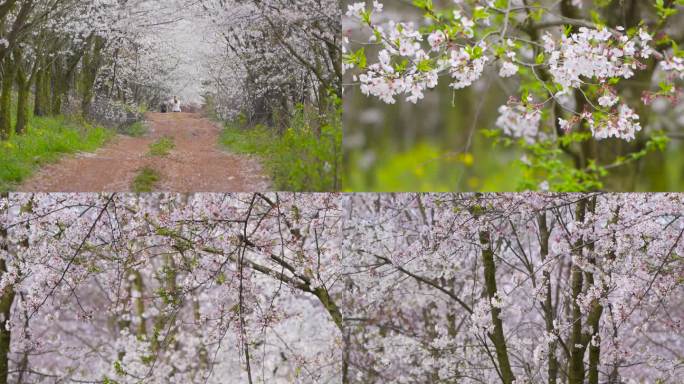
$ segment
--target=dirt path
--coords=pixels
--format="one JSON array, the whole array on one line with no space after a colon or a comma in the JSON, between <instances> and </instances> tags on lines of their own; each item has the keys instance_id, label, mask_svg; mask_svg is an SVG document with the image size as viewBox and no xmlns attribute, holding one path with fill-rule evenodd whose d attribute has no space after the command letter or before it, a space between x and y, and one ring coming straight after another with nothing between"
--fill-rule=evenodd
<instances>
[{"instance_id":1,"label":"dirt path","mask_svg":"<svg viewBox=\"0 0 684 384\"><path fill-rule=\"evenodd\" d=\"M264 175L258 160L247 156L231 154L222 150L218 143L220 128L199 114L191 113L148 113L146 117L150 130L144 137L132 137L119 135L111 142L94 153L83 153L65 158L54 164L45 166L19 187L16 191L51 192L71 192L130 191L133 180L144 167L151 167L161 176L154 190L177 192L214 192L263 191L269 189L269 179ZM162 157L149 155L149 145L164 136L173 138L175 146L168 155Z\"/></svg>"}]
</instances>

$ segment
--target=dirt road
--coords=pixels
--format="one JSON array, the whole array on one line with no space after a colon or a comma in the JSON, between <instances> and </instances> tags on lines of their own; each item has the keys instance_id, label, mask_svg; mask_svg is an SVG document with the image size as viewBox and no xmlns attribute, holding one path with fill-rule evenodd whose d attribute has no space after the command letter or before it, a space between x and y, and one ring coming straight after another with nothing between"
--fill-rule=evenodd
<instances>
[{"instance_id":1,"label":"dirt road","mask_svg":"<svg viewBox=\"0 0 684 384\"><path fill-rule=\"evenodd\" d=\"M19 187L16 191L37 192L118 192L130 191L134 179L144 167L153 168L161 177L154 191L185 192L248 192L269 190L270 184L257 159L246 156L228 153L218 146L220 127L197 113L147 113L146 118L150 131L142 137L119 136L94 153L83 153L65 158L56 163L45 166ZM171 137L176 147L166 156L153 156L149 154L150 145L162 137Z\"/></svg>"}]
</instances>

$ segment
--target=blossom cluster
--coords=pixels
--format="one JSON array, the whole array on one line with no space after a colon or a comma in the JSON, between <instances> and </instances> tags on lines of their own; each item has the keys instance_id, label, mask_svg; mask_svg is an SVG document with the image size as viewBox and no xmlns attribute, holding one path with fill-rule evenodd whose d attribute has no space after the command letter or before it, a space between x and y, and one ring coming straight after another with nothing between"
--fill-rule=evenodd
<instances>
[{"instance_id":1,"label":"blossom cluster","mask_svg":"<svg viewBox=\"0 0 684 384\"><path fill-rule=\"evenodd\" d=\"M628 141L634 140L636 133L642 129L639 121L639 117L630 107L625 104L620 104L617 108L617 114L612 114L600 119L598 122L587 112L584 116L588 122L589 128L596 139L603 139L611 137L619 138Z\"/></svg>"},{"instance_id":2,"label":"blossom cluster","mask_svg":"<svg viewBox=\"0 0 684 384\"><path fill-rule=\"evenodd\" d=\"M502 78L535 76L543 87L534 96L544 97L546 101L534 110L506 105L500 107L496 124L506 135L532 142L542 137L549 139L553 135L538 135L539 132L554 132L555 121L541 112L555 103L562 105L571 117L555 116L561 123L560 133L569 132L583 119L596 141L611 137L631 141L642 128L639 117L615 87L620 80L633 78L637 72L646 69L649 61L655 58L660 64L660 68L678 78L684 79L684 63L679 56L665 55L655 49L653 33L644 26L627 31L623 28L588 23L565 27L562 33L553 32L553 27L539 35L539 43L517 35L514 24L521 21L490 2L477 2L471 5L458 2L450 8L437 11L431 3L420 3L421 11L427 10L425 23L420 27L414 22L396 22L376 0L370 9L364 2L349 5L346 15L370 31L369 42L378 46L377 62L366 63L365 50L354 52L345 45L349 60L345 61L345 68L359 67L360 73L352 75L364 95L376 97L387 103L395 103L398 97L405 97L406 101L416 103L425 97L425 92L436 87L441 77L448 77L452 88L459 89L470 87L485 76L488 66L498 65L497 75ZM506 18L494 33L492 14L504 13ZM575 92L582 105L567 105L565 98ZM543 84L540 76L545 71L550 79ZM593 87L600 88L598 94L588 90ZM580 7L581 2L575 1L572 6ZM534 63L526 62L534 57Z\"/></svg>"},{"instance_id":3,"label":"blossom cluster","mask_svg":"<svg viewBox=\"0 0 684 384\"><path fill-rule=\"evenodd\" d=\"M528 143L534 143L537 139L539 132L539 128L541 120L541 113L538 109L519 105L507 106L509 105L503 105L498 108L499 116L496 121L496 126L503 130L504 134L517 138L522 138Z\"/></svg>"},{"instance_id":4,"label":"blossom cluster","mask_svg":"<svg viewBox=\"0 0 684 384\"><path fill-rule=\"evenodd\" d=\"M639 61L649 59L654 52L650 45L651 36L642 29L635 37L630 39L627 35L617 32L612 32L605 28L595 29L580 27L578 32L565 36L557 43L548 32L543 38L545 51L550 55L548 63L550 72L554 76L554 80L565 87L578 88L587 81L594 79L603 82L611 78L631 78L637 70L645 66Z\"/></svg>"}]
</instances>

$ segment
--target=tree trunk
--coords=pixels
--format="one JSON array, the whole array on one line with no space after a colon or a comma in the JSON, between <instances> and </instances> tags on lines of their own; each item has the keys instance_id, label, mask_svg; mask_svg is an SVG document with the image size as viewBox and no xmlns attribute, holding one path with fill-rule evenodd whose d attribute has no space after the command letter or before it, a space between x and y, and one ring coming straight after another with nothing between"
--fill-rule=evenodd
<instances>
[{"instance_id":1,"label":"tree trunk","mask_svg":"<svg viewBox=\"0 0 684 384\"><path fill-rule=\"evenodd\" d=\"M4 71L2 81L2 87L0 97L0 139L7 140L12 134L11 111L11 96L16 72L16 68L13 63L10 55L6 55L3 63Z\"/></svg>"},{"instance_id":2,"label":"tree trunk","mask_svg":"<svg viewBox=\"0 0 684 384\"><path fill-rule=\"evenodd\" d=\"M542 304L544 314L546 333L555 333L553 324L555 313L552 300L551 279L550 272L545 269L542 274L545 287L545 298ZM549 242L550 232L547 225L546 214L544 211L538 218L538 222L540 234L540 251L542 263L545 263L548 256L549 248ZM556 384L558 373L558 361L556 357L557 341L549 342L549 347L547 355L548 363L547 372L549 384Z\"/></svg>"},{"instance_id":3,"label":"tree trunk","mask_svg":"<svg viewBox=\"0 0 684 384\"><path fill-rule=\"evenodd\" d=\"M180 296L178 295L176 279L177 277L176 266L172 256L167 255L165 259L165 264L162 273L163 277L160 282L161 286L160 291L163 292L162 298L164 307L180 305ZM158 351L161 347L162 340L160 340L160 334L165 333L167 339L169 334L165 331L169 321L168 315L165 313L160 313L154 321L154 329L152 333L151 347L154 352Z\"/></svg>"},{"instance_id":4,"label":"tree trunk","mask_svg":"<svg viewBox=\"0 0 684 384\"><path fill-rule=\"evenodd\" d=\"M11 308L14 300L15 294L14 290L10 286L1 294L0 303L0 313L2 317L2 321L0 325L0 384L7 384L9 365L9 361L8 356L10 352L11 330L7 330L4 323L9 320L11 313ZM0 260L0 277L7 272L6 264L6 260ZM6 230L2 229L2 237L6 237Z\"/></svg>"},{"instance_id":5,"label":"tree trunk","mask_svg":"<svg viewBox=\"0 0 684 384\"><path fill-rule=\"evenodd\" d=\"M36 74L34 93L34 116L44 116L43 104L41 98L42 89L43 81L42 82L43 76L43 70L41 67ZM42 63L37 64L41 65Z\"/></svg>"},{"instance_id":6,"label":"tree trunk","mask_svg":"<svg viewBox=\"0 0 684 384\"><path fill-rule=\"evenodd\" d=\"M81 111L84 117L85 116L89 115L91 108L94 91L94 85L101 63L101 52L105 45L105 41L102 37L94 36L96 37L91 37L93 46L84 54L83 61L83 71L81 79Z\"/></svg>"},{"instance_id":7,"label":"tree trunk","mask_svg":"<svg viewBox=\"0 0 684 384\"><path fill-rule=\"evenodd\" d=\"M17 63L16 68L17 68L16 81L18 92L17 113L17 117L15 129L16 134L24 134L26 129L30 115L29 106L30 82L22 63L21 53L17 50L15 53L15 59Z\"/></svg>"},{"instance_id":8,"label":"tree trunk","mask_svg":"<svg viewBox=\"0 0 684 384\"><path fill-rule=\"evenodd\" d=\"M328 89L321 84L318 90L318 126L315 132L317 137L320 138L322 129L324 125L328 124L327 118L328 118L327 114L330 108L329 101Z\"/></svg>"},{"instance_id":9,"label":"tree trunk","mask_svg":"<svg viewBox=\"0 0 684 384\"><path fill-rule=\"evenodd\" d=\"M598 299L593 299L590 311L587 318L587 324L590 330L589 334L585 335L584 343L588 345L589 353L588 380L589 384L599 384L599 379L600 347L599 324L603 311L603 307ZM594 255L594 242L587 244L590 264L596 267L597 261ZM588 288L594 286L595 282L593 272L585 272L585 278ZM593 214L596 208L596 198L594 195L589 205L589 211ZM607 287L602 284L601 289L607 291Z\"/></svg>"},{"instance_id":10,"label":"tree trunk","mask_svg":"<svg viewBox=\"0 0 684 384\"><path fill-rule=\"evenodd\" d=\"M53 70L52 94L51 115L57 115L61 114L62 106L63 95L66 81L65 74L63 70L63 66L60 60L57 60L53 65L52 72Z\"/></svg>"},{"instance_id":11,"label":"tree trunk","mask_svg":"<svg viewBox=\"0 0 684 384\"><path fill-rule=\"evenodd\" d=\"M40 63L40 68L38 71L35 83L34 114L36 116L47 116L49 111L50 100L50 71L46 67L45 62L43 59Z\"/></svg>"},{"instance_id":12,"label":"tree trunk","mask_svg":"<svg viewBox=\"0 0 684 384\"><path fill-rule=\"evenodd\" d=\"M29 82L25 81L23 83L18 82L18 100L17 117L15 131L18 134L24 134L30 118L29 101L30 91L30 87Z\"/></svg>"},{"instance_id":13,"label":"tree trunk","mask_svg":"<svg viewBox=\"0 0 684 384\"><path fill-rule=\"evenodd\" d=\"M54 63L53 68L54 77L52 107L52 114L57 115L61 114L64 103L67 98L70 88L69 84L73 77L76 67L82 56L83 55L79 52L73 54L67 59L63 61L61 60Z\"/></svg>"},{"instance_id":14,"label":"tree trunk","mask_svg":"<svg viewBox=\"0 0 684 384\"><path fill-rule=\"evenodd\" d=\"M571 311L571 332L568 346L571 351L570 359L568 369L568 384L583 384L585 376L584 361L584 356L586 349L586 344L583 343L582 332L582 314L577 299L582 292L583 284L583 271L574 263L571 268L571 292L572 296ZM576 220L583 223L586 211L586 200L581 200L578 204L576 212ZM582 238L575 243L575 257L581 257L583 244Z\"/></svg>"},{"instance_id":15,"label":"tree trunk","mask_svg":"<svg viewBox=\"0 0 684 384\"><path fill-rule=\"evenodd\" d=\"M505 384L511 384L515 379L511 367L509 359L502 321L500 317L501 313L501 309L491 305L491 316L494 327L493 333L489 335L494 344L502 381ZM480 242L483 248L482 253L484 272L484 277L487 297L490 302L495 298L497 293L496 276L496 268L494 258L494 253L490 241L490 235L488 231L480 231Z\"/></svg>"}]
</instances>

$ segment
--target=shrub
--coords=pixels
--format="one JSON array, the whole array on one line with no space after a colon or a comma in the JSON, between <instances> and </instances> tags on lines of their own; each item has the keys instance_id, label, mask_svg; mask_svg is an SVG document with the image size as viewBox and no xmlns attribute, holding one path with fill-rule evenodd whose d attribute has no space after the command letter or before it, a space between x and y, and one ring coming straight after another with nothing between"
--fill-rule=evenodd
<instances>
[{"instance_id":1,"label":"shrub","mask_svg":"<svg viewBox=\"0 0 684 384\"><path fill-rule=\"evenodd\" d=\"M276 189L298 191L335 191L339 189L342 133L341 122L341 107L325 116L319 134L314 127L319 121L299 106L284 132L280 135L272 128L261 125L244 128L239 120L227 124L221 138L221 143L236 153L257 154L262 160L270 175Z\"/></svg>"}]
</instances>

